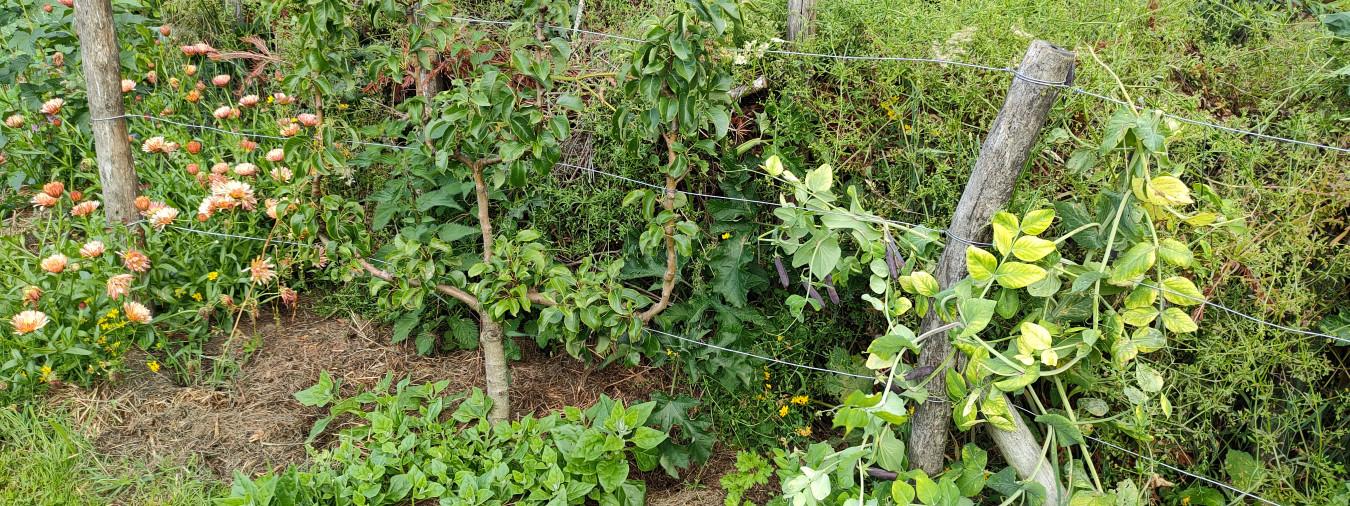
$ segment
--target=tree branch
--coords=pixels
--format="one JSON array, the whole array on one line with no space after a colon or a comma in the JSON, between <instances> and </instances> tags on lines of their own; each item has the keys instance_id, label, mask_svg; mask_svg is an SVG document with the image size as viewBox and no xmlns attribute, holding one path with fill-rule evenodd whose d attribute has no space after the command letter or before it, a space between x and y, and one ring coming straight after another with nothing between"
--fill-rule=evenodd
<instances>
[{"instance_id":1,"label":"tree branch","mask_svg":"<svg viewBox=\"0 0 1350 506\"><path fill-rule=\"evenodd\" d=\"M438 284L433 287L439 291L456 299L467 305L476 312L480 311L481 307L479 302L474 296L463 290L449 285L442 284ZM396 281L393 275L387 271L377 268L364 259L358 257L357 260L360 264L368 273L377 278L393 283ZM420 281L413 279L406 280L410 285L417 286L421 285Z\"/></svg>"},{"instance_id":2,"label":"tree branch","mask_svg":"<svg viewBox=\"0 0 1350 506\"><path fill-rule=\"evenodd\" d=\"M534 304L545 306L556 306L557 303L543 294L539 292L534 288L530 288L527 296L529 301Z\"/></svg>"},{"instance_id":3,"label":"tree branch","mask_svg":"<svg viewBox=\"0 0 1350 506\"><path fill-rule=\"evenodd\" d=\"M653 318L670 306L677 272L677 255L674 238L675 228L674 203L676 189L680 179L667 175L664 195L662 201L663 208L668 211L672 211L672 215L663 226L666 250L666 270L662 279L661 296L656 303L638 316L644 324L650 323ZM675 129L664 134L664 138L667 146L668 165L673 165L676 158L674 147Z\"/></svg>"},{"instance_id":4,"label":"tree branch","mask_svg":"<svg viewBox=\"0 0 1350 506\"><path fill-rule=\"evenodd\" d=\"M483 246L483 258L484 262L490 262L492 257L492 228L490 220L490 215L488 207L488 194L481 165L473 164L470 166L473 172L478 209L477 212L477 218L479 222Z\"/></svg>"}]
</instances>

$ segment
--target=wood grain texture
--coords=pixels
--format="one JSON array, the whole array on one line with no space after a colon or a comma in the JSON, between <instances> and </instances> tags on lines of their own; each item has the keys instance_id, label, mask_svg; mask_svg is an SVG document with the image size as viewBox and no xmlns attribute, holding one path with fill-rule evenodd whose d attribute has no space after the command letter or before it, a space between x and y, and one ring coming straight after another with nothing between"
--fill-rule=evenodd
<instances>
[{"instance_id":1,"label":"wood grain texture","mask_svg":"<svg viewBox=\"0 0 1350 506\"><path fill-rule=\"evenodd\" d=\"M1043 85L1014 78L1002 107L982 144L980 154L952 219L945 248L939 260L935 276L945 290L966 276L965 251L968 244L951 236L987 243L991 235L989 224L994 214L1009 202L1016 183L1059 92L1059 87ZM932 474L942 471L951 418L951 405L947 402L944 382L936 381L929 384L929 401L919 406L914 416L910 444L911 465ZM1072 71L1075 54L1038 39L1032 42L1018 70L1023 75L1048 82L1066 82ZM1020 430L1005 434L993 434L1010 463L1014 457L1040 459L1040 448L1014 411ZM925 341L916 367L941 367L953 352L950 340L935 338ZM1046 504L1059 504L1058 487L1047 463L1043 468L1050 481L1047 487L1054 499ZM925 332L943 324L932 310L923 319L920 332ZM1028 440L1033 451L1029 453L1023 451ZM1014 466L1021 473L1025 467L1014 461Z\"/></svg>"},{"instance_id":2,"label":"wood grain texture","mask_svg":"<svg viewBox=\"0 0 1350 506\"><path fill-rule=\"evenodd\" d=\"M137 177L134 167L126 120L121 117L124 113L121 88L120 54L112 18L110 0L80 0L74 10L75 26L80 43L82 66L85 75L89 113L91 118L117 118L108 120L93 121L91 127L95 143L96 159L102 190L102 199L106 215L111 221L129 223L139 218L133 203L137 193Z\"/></svg>"}]
</instances>

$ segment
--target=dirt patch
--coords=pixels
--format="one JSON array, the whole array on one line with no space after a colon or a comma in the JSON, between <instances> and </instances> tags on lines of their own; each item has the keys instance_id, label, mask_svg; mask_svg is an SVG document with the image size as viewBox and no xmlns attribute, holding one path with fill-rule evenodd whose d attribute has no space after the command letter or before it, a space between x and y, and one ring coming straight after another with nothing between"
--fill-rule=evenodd
<instances>
[{"instance_id":1,"label":"dirt patch","mask_svg":"<svg viewBox=\"0 0 1350 506\"><path fill-rule=\"evenodd\" d=\"M233 379L225 387L176 386L164 375L137 367L118 381L88 389L65 388L53 393L53 400L70 408L89 431L100 452L115 456L132 456L153 462L202 465L224 480L236 469L250 475L302 462L306 455L305 439L314 422L325 413L319 409L303 407L291 395L315 383L323 370L342 380L344 395L375 385L386 373L411 378L414 383L446 379L452 392L483 385L480 355L474 350L433 357L419 357L411 347L391 344L386 330L344 318L324 318L301 310L300 314L246 326L236 343L257 336L262 346L242 364ZM668 374L660 369L612 367L596 370L568 356L546 356L524 342L523 360L512 364L514 414L551 412L567 405L589 406L602 394L629 402L645 400L652 391L669 384ZM128 364L144 363L142 358L128 357Z\"/></svg>"}]
</instances>

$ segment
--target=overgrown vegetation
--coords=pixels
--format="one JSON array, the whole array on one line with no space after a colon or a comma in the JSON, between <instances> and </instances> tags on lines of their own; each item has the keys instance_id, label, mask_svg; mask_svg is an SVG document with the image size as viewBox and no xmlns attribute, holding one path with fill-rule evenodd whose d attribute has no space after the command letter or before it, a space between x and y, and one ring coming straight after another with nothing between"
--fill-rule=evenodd
<instances>
[{"instance_id":1,"label":"overgrown vegetation","mask_svg":"<svg viewBox=\"0 0 1350 506\"><path fill-rule=\"evenodd\" d=\"M286 138L258 138L129 118L136 145L146 223L111 229L88 204L99 192L69 7L20 2L0 6L5 52L0 61L0 113L16 121L0 129L6 279L0 311L7 318L32 310L24 332L0 331L5 397L27 405L52 381L90 385L125 367L165 369L189 385L234 359L204 353L203 342L304 293L324 300L320 310L378 318L422 354L474 347L499 355L495 420L507 419L506 370L525 345L570 354L598 366L653 365L678 371L675 394L652 393L670 412L655 423L671 435L660 466L672 473L707 459L713 439L775 459L774 481L750 452L723 481L730 505L768 487L798 504L856 499L943 504L1032 499L1045 491L1015 477L977 422L1007 428L1019 405L1067 490L1085 500L1221 505L1239 498L1084 439L1094 436L1283 503L1342 504L1349 500L1350 420L1344 346L1273 328L1195 302L1204 299L1295 328L1346 336L1350 272L1344 154L1243 136L1159 117L1156 110L1286 137L1346 146L1346 5L1266 2L835 2L818 5L815 35L799 43L778 42L787 12L778 1L586 2L582 27L636 38L630 43L569 32L572 2L433 4L331 0L190 3L115 3L129 113ZM1013 66L1031 38L1045 38L1078 52L1075 86L1144 105L1119 111L1086 94L1063 93L1006 213L994 219L995 245L971 251L972 267L990 271L954 288L927 283L949 218L1009 76L945 65L764 53L766 47L820 54L917 56ZM393 496L414 467L427 475L429 452L409 452L397 471L353 475L383 443L403 443L370 417L405 417L417 442L477 454L535 437L556 445L550 426L599 431L609 407L498 423L428 417L434 386L402 386L339 410L369 425L343 428L310 464L257 480L237 479L235 499L303 490L312 501ZM923 400L924 381L945 381L958 430L947 472L920 475L904 457L907 407ZM963 375L914 375L903 352L930 306L964 327L953 340L970 361ZM669 335L881 379L902 394L853 379L773 365L680 340ZM639 484L621 479L564 500L637 500ZM869 217L859 222L684 193L746 198ZM673 190L643 188L574 166L585 166ZM648 466L641 453L618 452L603 461ZM188 233L173 227L269 239L265 243ZM516 21L502 27L464 24L465 15ZM148 363L123 363L131 345L151 353ZM149 255L144 274L125 261L132 249ZM35 422L29 438L69 432ZM762 75L767 90L730 93ZM881 224L881 217L927 225L904 229ZM109 280L130 274L135 281L114 292ZM535 454L504 458L509 467L533 461ZM451 434L466 426L483 440Z\"/></svg>"}]
</instances>

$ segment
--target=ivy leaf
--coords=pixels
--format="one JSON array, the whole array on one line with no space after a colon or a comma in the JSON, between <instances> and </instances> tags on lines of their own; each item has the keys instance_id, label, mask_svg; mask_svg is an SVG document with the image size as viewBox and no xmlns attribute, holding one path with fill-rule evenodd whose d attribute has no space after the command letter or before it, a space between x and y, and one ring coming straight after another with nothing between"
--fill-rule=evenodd
<instances>
[{"instance_id":1,"label":"ivy leaf","mask_svg":"<svg viewBox=\"0 0 1350 506\"><path fill-rule=\"evenodd\" d=\"M1169 307L1162 313L1162 320L1165 327L1170 331L1176 333L1190 333L1195 332L1198 328L1197 324L1186 313L1180 309L1175 307Z\"/></svg>"},{"instance_id":2,"label":"ivy leaf","mask_svg":"<svg viewBox=\"0 0 1350 506\"><path fill-rule=\"evenodd\" d=\"M1012 261L1002 263L995 272L995 277L1000 285L1007 288L1018 289L1039 281L1046 275L1046 271L1040 267L1033 265Z\"/></svg>"},{"instance_id":3,"label":"ivy leaf","mask_svg":"<svg viewBox=\"0 0 1350 506\"><path fill-rule=\"evenodd\" d=\"M999 212L994 215L992 222L993 232L993 243L997 251L1002 255L1007 255L1012 246L1014 238L1017 235L1019 228L1018 218L1013 214L1006 212Z\"/></svg>"},{"instance_id":4,"label":"ivy leaf","mask_svg":"<svg viewBox=\"0 0 1350 506\"><path fill-rule=\"evenodd\" d=\"M1179 267L1186 268L1190 267L1193 261L1193 255L1187 245L1173 238L1166 238L1159 242L1158 254L1166 262Z\"/></svg>"},{"instance_id":5,"label":"ivy leaf","mask_svg":"<svg viewBox=\"0 0 1350 506\"><path fill-rule=\"evenodd\" d=\"M1022 260L1028 262L1035 262L1055 251L1055 244L1051 241L1030 235L1025 235L1018 238L1012 246L1013 255Z\"/></svg>"},{"instance_id":6,"label":"ivy leaf","mask_svg":"<svg viewBox=\"0 0 1350 506\"><path fill-rule=\"evenodd\" d=\"M997 267L997 260L993 254L974 246L968 246L966 252L966 262L967 270L974 279L978 281L986 281L992 278Z\"/></svg>"},{"instance_id":7,"label":"ivy leaf","mask_svg":"<svg viewBox=\"0 0 1350 506\"><path fill-rule=\"evenodd\" d=\"M1140 242L1134 245L1118 258L1114 265L1111 278L1111 283L1118 283L1132 280L1145 274L1156 263L1156 252L1152 244Z\"/></svg>"},{"instance_id":8,"label":"ivy leaf","mask_svg":"<svg viewBox=\"0 0 1350 506\"><path fill-rule=\"evenodd\" d=\"M1022 233L1030 235L1038 235L1050 227L1055 217L1055 211L1051 209L1039 209L1028 212L1022 219L1021 228Z\"/></svg>"},{"instance_id":9,"label":"ivy leaf","mask_svg":"<svg viewBox=\"0 0 1350 506\"><path fill-rule=\"evenodd\" d=\"M1191 280L1180 276L1174 276L1163 280L1163 295L1166 300L1174 304L1181 306L1192 306L1202 303L1205 299L1204 295L1197 288Z\"/></svg>"}]
</instances>

